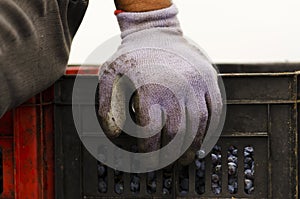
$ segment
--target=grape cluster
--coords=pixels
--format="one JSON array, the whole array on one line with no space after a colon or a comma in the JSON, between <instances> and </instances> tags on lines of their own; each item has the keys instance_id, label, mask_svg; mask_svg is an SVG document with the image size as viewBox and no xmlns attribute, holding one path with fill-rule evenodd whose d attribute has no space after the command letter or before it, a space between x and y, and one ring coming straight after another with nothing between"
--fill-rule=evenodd
<instances>
[{"instance_id":1,"label":"grape cluster","mask_svg":"<svg viewBox=\"0 0 300 199\"><path fill-rule=\"evenodd\" d=\"M211 153L212 170L211 177L211 189L214 194L219 195L222 190L222 162L221 147L216 145L213 149ZM251 146L246 146L243 151L244 159L244 192L251 195L254 191L254 174L255 164L253 155L255 149ZM238 189L238 175L237 171L238 167L238 149L234 146L230 146L227 151L228 179L228 192L231 194L236 194ZM201 195L205 192L205 163L204 159L196 158L194 162L195 164L195 189L197 193ZM100 193L107 193L108 185L108 176L107 167L98 161L97 167L98 171L98 189ZM162 170L162 184L163 186L162 195L172 195L173 179L173 168L165 169ZM180 195L186 195L189 190L189 166L179 168L179 178L178 181ZM124 193L124 173L114 169L114 187L115 193L120 194ZM157 177L156 172L149 172L146 174L147 192L150 194L156 193L157 185ZM136 193L140 192L140 187L141 177L137 174L130 174L130 188L131 192ZM115 161L118 162L120 159L116 157ZM130 150L136 151L134 146Z\"/></svg>"},{"instance_id":2,"label":"grape cluster","mask_svg":"<svg viewBox=\"0 0 300 199\"><path fill-rule=\"evenodd\" d=\"M228 171L228 190L230 194L233 194L237 193L238 185L237 175L238 155L238 150L236 147L232 146L230 146L227 153L227 157Z\"/></svg>"},{"instance_id":3,"label":"grape cluster","mask_svg":"<svg viewBox=\"0 0 300 199\"><path fill-rule=\"evenodd\" d=\"M189 167L187 166L183 167L182 167L180 171L179 180L179 191L181 195L186 195L188 193L189 189Z\"/></svg>"},{"instance_id":4,"label":"grape cluster","mask_svg":"<svg viewBox=\"0 0 300 199\"><path fill-rule=\"evenodd\" d=\"M222 174L221 157L222 159L221 152L221 147L216 145L213 149L211 154L212 166L212 173L211 177L212 185L211 183L212 192L217 195L221 193L222 180L221 178Z\"/></svg>"},{"instance_id":5,"label":"grape cluster","mask_svg":"<svg viewBox=\"0 0 300 199\"><path fill-rule=\"evenodd\" d=\"M107 168L106 166L99 162L98 162L97 166L98 174L98 189L100 193L106 193L107 191Z\"/></svg>"},{"instance_id":6,"label":"grape cluster","mask_svg":"<svg viewBox=\"0 0 300 199\"><path fill-rule=\"evenodd\" d=\"M205 191L205 163L203 159L196 159L195 162L196 171L195 188L197 193L199 194L203 194Z\"/></svg>"},{"instance_id":7,"label":"grape cluster","mask_svg":"<svg viewBox=\"0 0 300 199\"><path fill-rule=\"evenodd\" d=\"M253 147L249 146L248 146L244 148L244 185L245 192L248 194L252 194L254 191L254 170L255 164L253 156L254 151Z\"/></svg>"},{"instance_id":8,"label":"grape cluster","mask_svg":"<svg viewBox=\"0 0 300 199\"><path fill-rule=\"evenodd\" d=\"M148 173L147 174L147 192L150 194L152 194L156 192L156 186L157 188L156 179L156 173L154 172L150 172Z\"/></svg>"}]
</instances>

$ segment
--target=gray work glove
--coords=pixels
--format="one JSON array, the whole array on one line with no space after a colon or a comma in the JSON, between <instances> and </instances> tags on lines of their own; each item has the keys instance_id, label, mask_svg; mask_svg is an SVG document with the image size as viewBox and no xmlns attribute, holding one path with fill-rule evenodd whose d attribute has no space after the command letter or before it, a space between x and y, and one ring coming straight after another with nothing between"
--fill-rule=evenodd
<instances>
[{"instance_id":1,"label":"gray work glove","mask_svg":"<svg viewBox=\"0 0 300 199\"><path fill-rule=\"evenodd\" d=\"M108 137L113 138L119 136L122 131L133 134L135 132L126 132L124 128L130 131L135 131L136 135L142 137L138 141L139 152L145 153L157 150L171 142L175 135L179 133L185 138L175 144L169 154L182 155L180 161L184 165L194 160L195 154L200 148L210 123L216 124L222 108L222 101L217 76L217 72L200 50L187 42L183 35L176 16L178 12L173 4L171 7L154 11L136 13L132 12L123 12L117 15L121 31L122 43L117 52L101 67L99 75L99 113L101 126ZM193 135L194 131L196 136L189 149L185 150L185 144ZM132 119L140 126L135 128L126 128ZM149 164L157 164L159 160L156 158L149 160ZM214 112L214 122L211 117ZM131 97L132 90L136 90Z\"/></svg>"}]
</instances>

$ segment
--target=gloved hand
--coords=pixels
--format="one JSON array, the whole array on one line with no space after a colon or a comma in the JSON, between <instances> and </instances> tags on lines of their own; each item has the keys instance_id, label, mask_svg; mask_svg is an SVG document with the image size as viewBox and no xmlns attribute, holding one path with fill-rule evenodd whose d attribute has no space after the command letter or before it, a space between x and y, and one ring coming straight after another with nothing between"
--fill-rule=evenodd
<instances>
[{"instance_id":1,"label":"gloved hand","mask_svg":"<svg viewBox=\"0 0 300 199\"><path fill-rule=\"evenodd\" d=\"M178 11L174 4L171 7L159 10L146 12L123 12L116 15L122 32L122 43L117 52L101 67L99 75L99 113L101 126L108 137L115 138L123 131L139 137L138 144L139 152L145 153L157 150L171 142L177 133L183 135L183 139L171 148L170 154L182 155L179 161L185 165L194 160L195 154L200 148L210 122L218 123L218 116L222 108L222 101L217 78L217 72L200 50L183 38L182 32L176 16ZM131 120L130 115L139 127L135 132L126 132L126 127ZM197 135L187 151L184 145L193 135ZM156 165L160 160L156 157L148 162ZM211 117L214 112L215 117L213 122ZM132 90L136 90L132 96ZM134 130L127 127L129 131Z\"/></svg>"}]
</instances>

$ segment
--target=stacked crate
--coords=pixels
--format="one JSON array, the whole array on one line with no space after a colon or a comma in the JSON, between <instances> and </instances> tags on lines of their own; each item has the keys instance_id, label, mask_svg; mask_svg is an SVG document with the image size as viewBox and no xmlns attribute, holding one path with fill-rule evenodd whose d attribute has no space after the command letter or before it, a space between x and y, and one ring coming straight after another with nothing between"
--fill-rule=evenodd
<instances>
[{"instance_id":1,"label":"stacked crate","mask_svg":"<svg viewBox=\"0 0 300 199\"><path fill-rule=\"evenodd\" d=\"M25 103L11 111L6 113L0 120L0 172L1 176L0 181L0 199L50 199L54 198L54 153L53 149L54 141L53 116L53 87L37 95Z\"/></svg>"}]
</instances>

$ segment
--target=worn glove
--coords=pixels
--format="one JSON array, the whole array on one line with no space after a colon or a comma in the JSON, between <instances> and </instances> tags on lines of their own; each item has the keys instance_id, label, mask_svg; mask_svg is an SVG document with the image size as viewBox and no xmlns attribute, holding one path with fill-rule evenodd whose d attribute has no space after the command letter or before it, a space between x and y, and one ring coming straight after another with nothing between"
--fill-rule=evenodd
<instances>
[{"instance_id":1,"label":"worn glove","mask_svg":"<svg viewBox=\"0 0 300 199\"><path fill-rule=\"evenodd\" d=\"M218 116L222 108L222 101L217 76L217 72L200 50L184 39L179 23L176 16L178 12L174 4L170 7L154 11L136 13L132 12L123 12L116 15L121 29L122 43L115 54L101 67L99 75L99 109L100 123L106 135L111 138L118 137L122 131L138 137L138 152L145 153L155 151L170 143L178 133L184 137L171 148L170 155L181 156L180 162L185 165L194 160L195 154L200 148L210 123L218 121ZM149 164L158 164L159 159L155 157L149 160ZM128 128L133 121L137 124L134 128ZM191 145L186 145L189 139L193 139Z\"/></svg>"}]
</instances>

